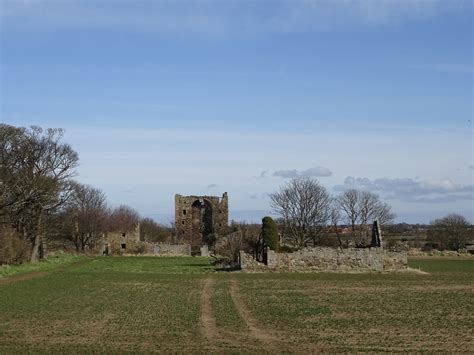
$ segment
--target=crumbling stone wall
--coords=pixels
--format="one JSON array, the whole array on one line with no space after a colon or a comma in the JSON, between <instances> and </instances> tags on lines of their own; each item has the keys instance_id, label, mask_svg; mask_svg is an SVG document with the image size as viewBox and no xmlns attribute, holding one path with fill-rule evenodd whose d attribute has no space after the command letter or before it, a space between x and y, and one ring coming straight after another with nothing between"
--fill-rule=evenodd
<instances>
[{"instance_id":1,"label":"crumbling stone wall","mask_svg":"<svg viewBox=\"0 0 474 355\"><path fill-rule=\"evenodd\" d=\"M406 270L408 267L408 253L407 251L391 252L390 251L384 253L384 270Z\"/></svg>"},{"instance_id":2,"label":"crumbling stone wall","mask_svg":"<svg viewBox=\"0 0 474 355\"><path fill-rule=\"evenodd\" d=\"M253 272L262 272L269 271L273 269L275 269L268 266L255 260L252 256L241 250L239 253L239 260L240 269L244 271Z\"/></svg>"},{"instance_id":3,"label":"crumbling stone wall","mask_svg":"<svg viewBox=\"0 0 474 355\"><path fill-rule=\"evenodd\" d=\"M146 243L147 247L146 253L161 256L191 256L191 244L176 244L154 243Z\"/></svg>"},{"instance_id":4,"label":"crumbling stone wall","mask_svg":"<svg viewBox=\"0 0 474 355\"><path fill-rule=\"evenodd\" d=\"M290 271L330 271L347 272L382 271L407 269L407 252L386 252L381 248L358 248L342 249L318 247L319 248L307 248L291 253L276 253L270 250L267 253L267 265L257 262L249 255L240 251L241 270L252 271L263 271L267 270Z\"/></svg>"},{"instance_id":5,"label":"crumbling stone wall","mask_svg":"<svg viewBox=\"0 0 474 355\"><path fill-rule=\"evenodd\" d=\"M184 196L177 194L175 196L175 224L178 238L182 238L192 246L201 246L207 243L207 236L213 233L224 235L228 227L228 197L226 192L221 197L213 196Z\"/></svg>"},{"instance_id":6,"label":"crumbling stone wall","mask_svg":"<svg viewBox=\"0 0 474 355\"><path fill-rule=\"evenodd\" d=\"M138 223L136 227L133 231L123 232L112 232L104 233L102 240L101 253L115 255L136 255L141 254L163 256L191 256L191 244L177 244L155 243L140 241L140 226Z\"/></svg>"}]
</instances>

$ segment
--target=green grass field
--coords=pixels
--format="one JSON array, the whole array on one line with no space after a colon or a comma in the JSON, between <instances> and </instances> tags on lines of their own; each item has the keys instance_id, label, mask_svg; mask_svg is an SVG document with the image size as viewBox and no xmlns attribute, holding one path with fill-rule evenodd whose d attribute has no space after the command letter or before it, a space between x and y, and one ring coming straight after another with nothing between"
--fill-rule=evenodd
<instances>
[{"instance_id":1,"label":"green grass field","mask_svg":"<svg viewBox=\"0 0 474 355\"><path fill-rule=\"evenodd\" d=\"M437 258L410 260L410 266L429 273L350 274L320 273L291 274L283 273L253 274L214 272L206 258L106 257L86 259L32 276L16 275L0 279L0 354L18 353L189 352L304 352L391 351L416 352L420 351L469 352L474 350L474 260Z\"/></svg>"}]
</instances>

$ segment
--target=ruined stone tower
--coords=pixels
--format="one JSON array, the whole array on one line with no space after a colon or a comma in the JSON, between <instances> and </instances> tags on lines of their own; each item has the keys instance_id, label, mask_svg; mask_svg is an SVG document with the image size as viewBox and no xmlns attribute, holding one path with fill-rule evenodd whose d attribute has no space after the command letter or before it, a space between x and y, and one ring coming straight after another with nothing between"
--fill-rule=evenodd
<instances>
[{"instance_id":1,"label":"ruined stone tower","mask_svg":"<svg viewBox=\"0 0 474 355\"><path fill-rule=\"evenodd\" d=\"M228 197L226 191L221 197L213 196L184 196L177 194L175 196L175 224L178 237L182 238L193 246L201 246L207 243L207 239L208 235L215 233L219 235L225 234L228 226Z\"/></svg>"}]
</instances>

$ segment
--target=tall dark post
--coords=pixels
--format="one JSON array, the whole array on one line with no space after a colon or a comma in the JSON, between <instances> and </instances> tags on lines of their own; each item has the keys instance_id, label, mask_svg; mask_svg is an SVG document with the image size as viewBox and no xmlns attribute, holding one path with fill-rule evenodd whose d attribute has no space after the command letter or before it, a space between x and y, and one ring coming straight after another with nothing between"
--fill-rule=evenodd
<instances>
[{"instance_id":1,"label":"tall dark post","mask_svg":"<svg viewBox=\"0 0 474 355\"><path fill-rule=\"evenodd\" d=\"M381 247L382 245L382 238L380 228L378 221L379 220L375 220L373 223L372 232L372 236L371 247Z\"/></svg>"}]
</instances>

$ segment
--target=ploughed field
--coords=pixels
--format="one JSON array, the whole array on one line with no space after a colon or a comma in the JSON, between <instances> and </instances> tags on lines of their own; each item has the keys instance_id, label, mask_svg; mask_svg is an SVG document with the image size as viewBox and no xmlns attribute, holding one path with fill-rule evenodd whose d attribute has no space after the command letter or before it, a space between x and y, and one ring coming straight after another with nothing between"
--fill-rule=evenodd
<instances>
[{"instance_id":1,"label":"ploughed field","mask_svg":"<svg viewBox=\"0 0 474 355\"><path fill-rule=\"evenodd\" d=\"M468 352L474 350L474 259L457 259L435 258L410 260L410 266L428 273L347 274L327 273L281 273L251 274L215 272L206 258L98 257L46 272L0 279L0 354L28 352L32 353L173 352L277 352L420 351Z\"/></svg>"}]
</instances>

